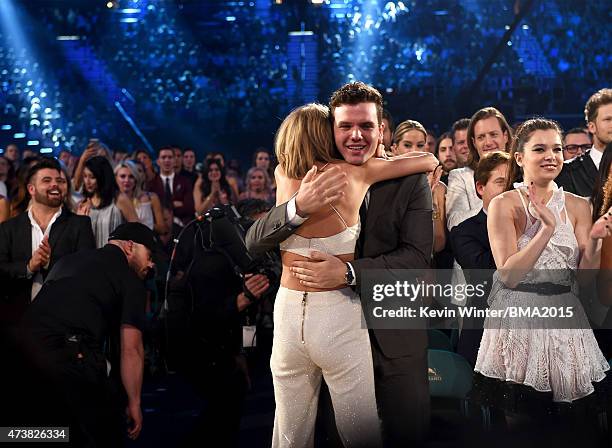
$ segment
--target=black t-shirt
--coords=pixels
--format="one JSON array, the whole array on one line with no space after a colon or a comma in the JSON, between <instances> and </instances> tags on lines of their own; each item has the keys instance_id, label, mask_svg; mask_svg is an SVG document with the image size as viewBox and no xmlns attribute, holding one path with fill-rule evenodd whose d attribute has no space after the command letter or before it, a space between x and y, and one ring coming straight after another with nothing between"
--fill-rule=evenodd
<instances>
[{"instance_id":1,"label":"black t-shirt","mask_svg":"<svg viewBox=\"0 0 612 448\"><path fill-rule=\"evenodd\" d=\"M122 324L127 324L142 330L144 326L146 293L144 283L129 266L126 257L119 247L109 244L100 249L81 252L64 257L56 264L47 277L43 287L26 313L23 323L30 333L40 341L46 341L51 345L69 335L78 334L89 338L96 344L101 347L106 337L117 331Z\"/></svg>"}]
</instances>

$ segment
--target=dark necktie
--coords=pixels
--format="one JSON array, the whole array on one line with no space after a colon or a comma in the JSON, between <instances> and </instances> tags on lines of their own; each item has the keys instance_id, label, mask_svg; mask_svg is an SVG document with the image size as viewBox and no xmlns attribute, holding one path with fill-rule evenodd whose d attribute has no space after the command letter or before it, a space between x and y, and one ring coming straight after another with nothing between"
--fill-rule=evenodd
<instances>
[{"instance_id":1,"label":"dark necktie","mask_svg":"<svg viewBox=\"0 0 612 448\"><path fill-rule=\"evenodd\" d=\"M170 185L169 178L165 178L165 188L164 201L166 208L172 209L172 193Z\"/></svg>"}]
</instances>

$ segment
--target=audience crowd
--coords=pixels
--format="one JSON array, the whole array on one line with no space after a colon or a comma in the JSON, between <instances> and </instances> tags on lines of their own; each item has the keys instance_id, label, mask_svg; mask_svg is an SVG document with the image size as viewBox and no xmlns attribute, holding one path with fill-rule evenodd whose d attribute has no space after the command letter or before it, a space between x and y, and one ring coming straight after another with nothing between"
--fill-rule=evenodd
<instances>
[{"instance_id":1,"label":"audience crowd","mask_svg":"<svg viewBox=\"0 0 612 448\"><path fill-rule=\"evenodd\" d=\"M0 155L0 274L4 281L19 283L11 264L11 246L7 237L13 225L44 205L52 203L62 213L86 216L92 229L87 239L93 247L103 247L116 227L125 222L140 222L158 234L159 250L153 255L158 268L156 279L147 283L147 307L149 319L155 321L161 315L166 280L164 271L171 262L175 241L188 223L213 208L227 205L257 202L257 217L275 203L274 158L264 147L253 150L252 165L244 171L233 160L229 167L222 152L211 152L199 161L196 150L175 145L161 146L154 155L142 149L129 154L119 149L114 150L98 140L92 138L79 159L65 151L57 154L57 159L34 153L13 143L7 146ZM602 89L591 96L584 109L586 128L578 124L561 136L558 124L549 120L528 120L517 128L509 125L502 111L492 107L481 108L469 118L460 118L431 147L441 164L428 178L433 200L434 240L431 268L452 270L453 282L473 282L474 269L495 269L497 264L489 238L504 238L487 231L487 216L498 202L495 198L503 192L522 187L525 161L529 159L529 177L539 179L541 167L531 160L539 149L523 149L535 133L546 137L549 130L560 138L541 143L545 165L559 174L554 185L571 194L570 210L577 206L587 222L573 226L598 229L601 236L609 232L612 149L612 89ZM386 110L383 117L391 132L386 148L389 156L398 156L413 151L430 151L427 129L418 121L407 119L398 123ZM43 235L37 247L22 248L24 252L33 251L26 267L35 280L30 294L34 300L52 256L47 236ZM457 350L473 366L479 369L476 358L483 334L481 330L465 330L460 336ZM159 339L147 338L147 364L151 373L165 369ZM594 334L606 359L612 357L612 342L608 331L597 330ZM7 301L1 319L9 324L16 322L24 310ZM600 294L605 304L610 282L602 269ZM44 186L35 174L56 168L59 177L46 179ZM610 244L606 237L601 255L602 265L609 266ZM598 321L605 327L612 317L604 313ZM592 256L589 261L594 267L600 261ZM589 201L595 205L590 218ZM536 195L530 188L526 195ZM529 209L528 213L544 213Z\"/></svg>"},{"instance_id":2,"label":"audience crowd","mask_svg":"<svg viewBox=\"0 0 612 448\"><path fill-rule=\"evenodd\" d=\"M395 95L415 94L422 99L421 115L434 118L430 87L439 95L450 98L448 92L459 91L472 83L517 12L509 5L500 9L483 2L468 2L467 6L442 0L434 8L390 2L372 7L369 2L355 1L340 17L329 7L296 8L284 4L265 8L235 4L213 4L204 9L212 15L210 23L197 16L203 27L185 27L186 15L199 14L190 3L180 8L172 2L141 2L135 23L120 23L121 14L100 4L85 9L74 5L68 9L40 3L27 9L41 24L27 29L33 40L45 42L44 50L35 55L3 33L0 38L7 43L0 52L2 92L0 107L29 138L42 141L42 147L66 148L78 153L90 137L101 136L115 146L135 147L131 131L112 103L79 93L90 88L86 75L70 64L57 64L65 58L64 43L54 40L57 35L83 36L78 45L88 47L133 101L136 125L152 129L165 122L196 124L206 120L215 130L229 129L247 133L271 116L284 116L290 106L286 93L288 83L295 75L290 68L294 64L287 52L290 32L303 28L315 31L319 64L318 89L324 97L328 88L350 79L362 79L384 90L392 102ZM502 101L508 118L536 109L540 113L569 113L576 95L595 88L610 77L610 57L606 48L607 3L599 1L582 4L565 1L538 2L517 29L515 48L507 46L496 56L478 93L484 99ZM439 121L428 125L440 132L449 117L442 115ZM544 75L537 71L538 64L552 67L552 72ZM531 16L547 18L534 26ZM113 33L113 39L107 39L101 28ZM563 45L564 39L572 39L573 46ZM40 53L46 53L44 65Z\"/></svg>"},{"instance_id":3,"label":"audience crowd","mask_svg":"<svg viewBox=\"0 0 612 448\"><path fill-rule=\"evenodd\" d=\"M85 80L68 68L54 78L47 77L31 53L12 44L0 47L0 106L6 123L53 148L51 153L40 154L14 138L0 152L0 283L0 335L17 324L34 302L50 270L63 257L84 249L103 248L121 223L141 223L157 235L151 255L157 270L146 278L145 364L149 375L172 370L172 354L160 336L159 321L176 310L172 298L189 296L196 290L232 298L222 306L206 304L192 311L209 333L195 337L194 351L209 343L208 336L239 360L240 326L261 325L262 351L271 340L273 292L263 301L278 261L272 253L255 275L232 266L226 252L210 250L203 240L212 236L190 228L190 222L221 219L218 210L235 204L243 216L256 219L276 204L275 156L253 141L251 166L243 166L223 153L166 142L153 152L142 148L128 152L122 143L115 110L105 103L84 98ZM580 402L582 393L605 399L592 406L612 414L612 403L606 361L612 359L612 302L612 236L612 88L593 92L583 110L572 111L585 117L563 132L553 120L533 119L514 124L515 110L487 106L455 118L449 129L415 120L414 111L384 112L384 151L389 158L420 150L434 153L441 165L427 177L432 200L433 239L430 267L454 284L488 282L490 288L500 281L517 289L515 300L541 293L537 284L518 284L501 269L541 268L540 256L550 257L552 268L595 270L595 274L581 286L598 285L593 300L601 304L587 311L594 337L580 335L596 368L562 396ZM254 123L267 123L287 112L286 86L288 77L287 30L299 25L300 10L272 11L273 20L231 5L216 14L238 18L195 42L172 2L149 2L135 23L125 25L113 40L94 36L88 43L135 99L139 116L158 122L166 117L215 129L251 131ZM312 8L307 15L319 41L320 86L335 86L347 79L362 79L393 93L419 91L420 98L429 99L423 88L439 85L461 88L474 79L514 11L508 6L500 15L494 5L479 1L481 17L453 2L439 2L442 15L390 2L370 10L363 0L347 16L331 18ZM545 84L526 74L515 86L509 73L525 73L525 65L510 47L504 48L491 70L484 89L510 101L524 87L549 92L561 85L565 92L588 91L610 79L606 27L584 23L585 14L605 22L608 13L601 2L544 2L534 8L546 26L521 28L540 43L550 65L559 75L555 83ZM493 358L501 350L497 333L470 328L467 321L453 349L477 372L473 401L484 406L498 406L497 392L503 397L502 412L522 416L521 399L532 400L531 391L502 389L489 379L504 370ZM214 392L201 373L221 361L214 354L188 373L222 411L206 416L229 433L238 431L220 417L230 415L240 421L240 404L250 384L246 361L237 361L231 376L211 380L228 382ZM50 33L95 35L105 10L99 6L87 12L79 8L64 14L51 6L41 19ZM502 257L507 252L508 232L517 238L514 257ZM536 195L534 182L551 196L548 203ZM178 366L191 358L190 347L183 347ZM573 285L552 285L559 294L569 293ZM240 389L226 402L223 387ZM561 36L569 38L579 47L563 46ZM561 405L545 409L550 413L568 411ZM508 291L493 289L493 300ZM591 382L600 382L606 387L591 389ZM105 135L110 146L96 138Z\"/></svg>"}]
</instances>

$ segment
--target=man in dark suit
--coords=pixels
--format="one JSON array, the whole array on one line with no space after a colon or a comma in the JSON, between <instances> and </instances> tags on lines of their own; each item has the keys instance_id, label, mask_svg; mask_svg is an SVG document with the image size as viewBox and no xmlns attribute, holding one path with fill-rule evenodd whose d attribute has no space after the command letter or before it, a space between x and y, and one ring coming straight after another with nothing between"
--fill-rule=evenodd
<instances>
[{"instance_id":1,"label":"man in dark suit","mask_svg":"<svg viewBox=\"0 0 612 448\"><path fill-rule=\"evenodd\" d=\"M174 217L179 223L186 224L194 218L194 208L193 187L188 179L179 174L175 173L175 161L176 155L173 147L167 147L159 148L157 162L160 169L160 173L156 174L150 185L150 190L158 195L164 207L173 211Z\"/></svg>"},{"instance_id":2,"label":"man in dark suit","mask_svg":"<svg viewBox=\"0 0 612 448\"><path fill-rule=\"evenodd\" d=\"M555 182L565 190L581 196L589 197L593 195L595 180L598 176L599 167L606 145L612 142L612 89L607 88L600 90L592 95L587 102L585 108L585 119L587 123L587 128L593 139L593 147L584 154L564 163L563 169ZM612 356L612 331L601 328L596 328L594 324L594 334L602 351L606 357ZM582 294L587 295L596 293L583 291Z\"/></svg>"},{"instance_id":3,"label":"man in dark suit","mask_svg":"<svg viewBox=\"0 0 612 448\"><path fill-rule=\"evenodd\" d=\"M476 191L483 201L483 207L478 214L464 221L451 229L450 238L455 258L463 270L467 281L471 284L485 284L488 291L478 303L468 303L467 306L476 306L481 309L485 308L492 277L492 273L496 268L488 236L487 221L487 211L491 200L504 191L507 175L509 157L508 153L499 151L490 153L480 160L474 174ZM482 335L482 328L474 329L479 326L476 320L468 321L464 319L464 328L459 339L457 351L463 355L474 367Z\"/></svg>"},{"instance_id":4,"label":"man in dark suit","mask_svg":"<svg viewBox=\"0 0 612 448\"><path fill-rule=\"evenodd\" d=\"M591 96L585 106L585 118L588 130L593 137L593 147L584 154L564 163L563 169L555 181L567 191L581 196L588 197L592 196L595 182L598 172L600 162L606 145L612 141L612 89L608 88L600 90Z\"/></svg>"},{"instance_id":5,"label":"man in dark suit","mask_svg":"<svg viewBox=\"0 0 612 448\"><path fill-rule=\"evenodd\" d=\"M317 253L311 262L302 262L293 266L296 276L308 286L331 288L341 285L360 285L363 271L370 269L418 269L428 267L432 253L433 237L431 192L425 175L413 175L402 178L381 182L371 187L360 211L362 229L354 261L346 263L331 255ZM424 331L388 330L371 330L370 335L373 355L376 395L383 426L383 436L388 446L405 446L423 441L428 430L430 409L427 369L427 336ZM382 120L382 98L378 90L357 81L343 86L332 95L330 106L334 120L333 129L337 150L348 163L360 165L372 158L382 142L384 127ZM288 202L275 208L265 217L255 222L247 234L247 247L255 254L275 247L290 235L307 219L308 215L322 206L321 196L332 197L341 190L342 184L331 184L329 173L319 173L313 182L303 183L295 197Z\"/></svg>"},{"instance_id":6,"label":"man in dark suit","mask_svg":"<svg viewBox=\"0 0 612 448\"><path fill-rule=\"evenodd\" d=\"M89 217L76 215L62 206L67 190L66 180L61 174L59 163L54 159L45 158L30 169L26 181L28 193L31 197L31 205L28 210L0 225L0 281L3 286L0 291L0 325L10 325L17 322L40 288L46 275L56 262L64 256L82 250L95 248L95 242Z\"/></svg>"}]
</instances>

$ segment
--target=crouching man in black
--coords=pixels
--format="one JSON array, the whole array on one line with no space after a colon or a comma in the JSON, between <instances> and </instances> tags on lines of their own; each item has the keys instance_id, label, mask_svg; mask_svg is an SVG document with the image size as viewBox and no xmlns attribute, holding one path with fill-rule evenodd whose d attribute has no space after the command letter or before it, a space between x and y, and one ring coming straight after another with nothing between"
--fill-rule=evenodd
<instances>
[{"instance_id":1,"label":"crouching man in black","mask_svg":"<svg viewBox=\"0 0 612 448\"><path fill-rule=\"evenodd\" d=\"M70 440L75 446L98 447L123 447L126 415L130 424L127 430L129 438L137 439L142 427L142 414L140 405L144 354L141 334L145 317L145 289L143 281L153 266L151 255L154 245L154 235L149 228L139 223L129 223L118 226L110 235L108 244L102 248L65 256L53 267L36 299L27 310L21 325L25 351L30 358L30 375L39 374L34 381L23 385L26 391L32 389L41 392L28 404L44 425L70 426ZM120 338L120 366L108 365L103 348L108 340L116 337ZM109 377L109 368L119 367L121 379L127 398L127 408L123 407L115 388Z\"/></svg>"},{"instance_id":2,"label":"crouching man in black","mask_svg":"<svg viewBox=\"0 0 612 448\"><path fill-rule=\"evenodd\" d=\"M205 402L194 428L180 446L237 446L243 400L247 391L248 379L244 359L240 354L243 338L242 320L243 312L253 303L259 300L270 287L270 282L267 276L260 274L247 274L242 278L236 272L231 253L224 241L229 234L235 233L231 223L217 221L216 231L207 219L195 226L188 228L181 237L176 249L177 253L167 300L167 320L170 350L177 368L187 379L198 394Z\"/></svg>"}]
</instances>

